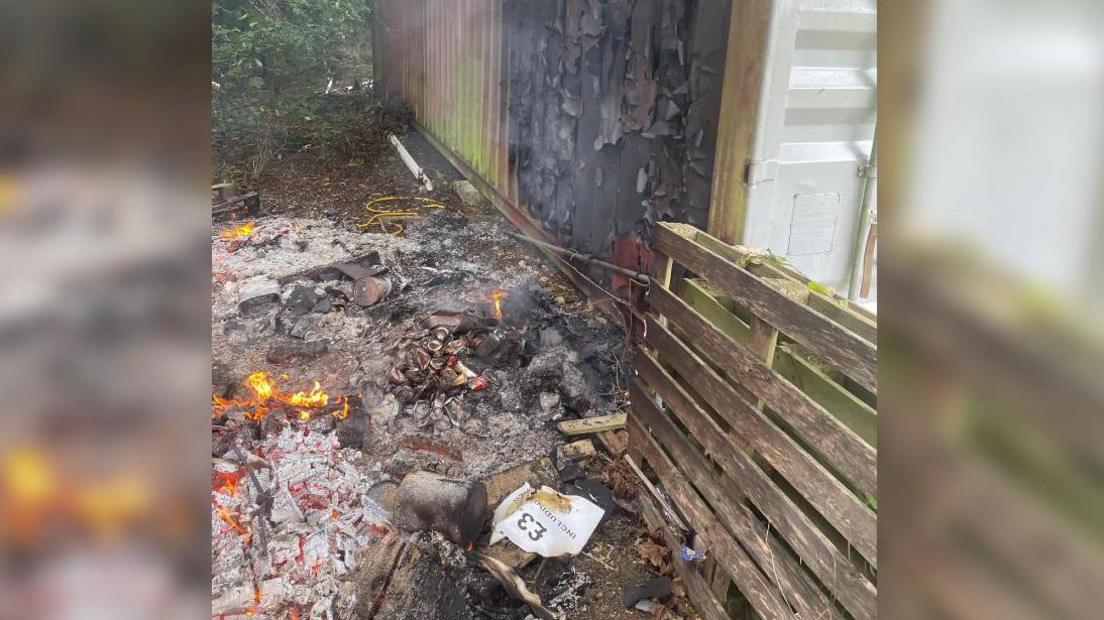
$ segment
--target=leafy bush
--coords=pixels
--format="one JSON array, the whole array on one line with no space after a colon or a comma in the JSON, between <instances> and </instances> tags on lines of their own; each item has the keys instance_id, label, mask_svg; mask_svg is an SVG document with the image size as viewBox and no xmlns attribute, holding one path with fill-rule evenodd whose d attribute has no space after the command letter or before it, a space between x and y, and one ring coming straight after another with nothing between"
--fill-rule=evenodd
<instances>
[{"instance_id":1,"label":"leafy bush","mask_svg":"<svg viewBox=\"0 0 1104 620\"><path fill-rule=\"evenodd\" d=\"M366 0L214 0L212 29L213 135L216 161L249 161L252 175L258 175L271 157L286 149L298 149L308 144L323 151L343 146L341 136L369 115L370 99L359 85L368 78L370 65L365 59L369 55L370 9ZM331 78L352 84L355 89L332 96L323 95Z\"/></svg>"}]
</instances>

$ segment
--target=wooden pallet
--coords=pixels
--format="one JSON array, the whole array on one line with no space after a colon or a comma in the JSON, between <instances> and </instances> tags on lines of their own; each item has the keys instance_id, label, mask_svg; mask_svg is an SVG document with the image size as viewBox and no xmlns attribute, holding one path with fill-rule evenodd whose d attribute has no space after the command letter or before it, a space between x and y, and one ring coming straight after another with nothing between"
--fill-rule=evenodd
<instances>
[{"instance_id":1,"label":"wooden pallet","mask_svg":"<svg viewBox=\"0 0 1104 620\"><path fill-rule=\"evenodd\" d=\"M740 617L742 605L761 618L876 618L876 509L877 485L876 412L877 326L873 317L765 255L737 246L729 246L693 227L662 222L655 227L656 270L648 295L645 345L634 352L635 379L631 388L630 455L653 472L712 559L700 566L677 564L679 571L694 570L698 577L684 577L690 595L703 617ZM694 545L663 524L653 523L671 543Z\"/></svg>"}]
</instances>

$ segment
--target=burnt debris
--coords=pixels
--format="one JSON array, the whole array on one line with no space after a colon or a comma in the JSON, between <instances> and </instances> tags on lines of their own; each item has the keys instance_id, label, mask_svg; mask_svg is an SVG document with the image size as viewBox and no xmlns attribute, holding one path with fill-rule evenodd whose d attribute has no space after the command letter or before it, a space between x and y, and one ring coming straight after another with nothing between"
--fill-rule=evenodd
<instances>
[{"instance_id":1,"label":"burnt debris","mask_svg":"<svg viewBox=\"0 0 1104 620\"><path fill-rule=\"evenodd\" d=\"M625 409L624 336L571 290L526 245L507 236L501 221L440 208L398 234L349 230L324 221L269 217L213 234L214 405L212 435L213 614L316 618L522 618L531 613L573 618L596 603L594 571L610 571L610 537L635 537L636 518L595 483L615 456L598 437L567 437L556 423L611 415ZM578 557L538 560L507 538L491 545L491 514L505 496L525 483L601 503L604 517ZM371 279L379 289L369 304L363 284ZM619 587L600 599L618 606ZM631 540L617 548L632 554Z\"/></svg>"}]
</instances>

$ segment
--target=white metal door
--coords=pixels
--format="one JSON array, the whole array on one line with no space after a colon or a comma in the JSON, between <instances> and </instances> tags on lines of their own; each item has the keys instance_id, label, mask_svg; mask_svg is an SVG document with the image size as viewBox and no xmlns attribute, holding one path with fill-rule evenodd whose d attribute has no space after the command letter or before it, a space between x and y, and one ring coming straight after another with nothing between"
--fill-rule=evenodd
<instances>
[{"instance_id":1,"label":"white metal door","mask_svg":"<svg viewBox=\"0 0 1104 620\"><path fill-rule=\"evenodd\" d=\"M863 174L870 157L876 122L876 5L874 0L777 0L770 18L770 33L758 124L747 175L748 193L743 243L772 250L808 276L843 293L847 291L865 181Z\"/></svg>"}]
</instances>

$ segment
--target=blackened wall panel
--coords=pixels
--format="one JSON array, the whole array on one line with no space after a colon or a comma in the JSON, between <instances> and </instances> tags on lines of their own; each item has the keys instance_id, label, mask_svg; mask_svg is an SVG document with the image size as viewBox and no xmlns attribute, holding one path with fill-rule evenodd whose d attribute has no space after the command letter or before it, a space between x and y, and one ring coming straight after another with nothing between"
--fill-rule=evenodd
<instances>
[{"instance_id":1,"label":"blackened wall panel","mask_svg":"<svg viewBox=\"0 0 1104 620\"><path fill-rule=\"evenodd\" d=\"M566 245L606 257L640 256L654 221L671 220L706 225L730 0L378 0L377 31L381 33L380 75L385 89L408 102L422 125L498 193Z\"/></svg>"}]
</instances>

